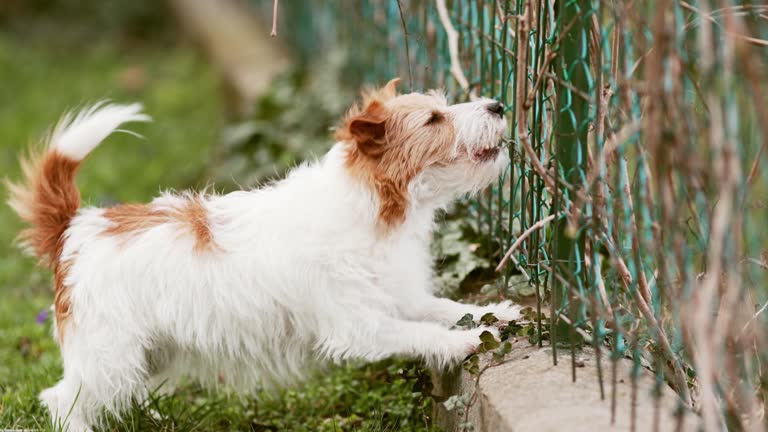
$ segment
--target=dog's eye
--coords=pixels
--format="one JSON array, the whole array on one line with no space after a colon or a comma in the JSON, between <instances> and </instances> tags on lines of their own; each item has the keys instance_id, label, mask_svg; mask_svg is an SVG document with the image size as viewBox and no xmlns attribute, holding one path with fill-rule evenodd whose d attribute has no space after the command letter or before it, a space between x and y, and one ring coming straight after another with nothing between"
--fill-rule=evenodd
<instances>
[{"instance_id":1,"label":"dog's eye","mask_svg":"<svg viewBox=\"0 0 768 432\"><path fill-rule=\"evenodd\" d=\"M430 116L430 118L426 121L425 126L430 125L436 124L444 119L444 115L440 112L436 111L433 111Z\"/></svg>"}]
</instances>

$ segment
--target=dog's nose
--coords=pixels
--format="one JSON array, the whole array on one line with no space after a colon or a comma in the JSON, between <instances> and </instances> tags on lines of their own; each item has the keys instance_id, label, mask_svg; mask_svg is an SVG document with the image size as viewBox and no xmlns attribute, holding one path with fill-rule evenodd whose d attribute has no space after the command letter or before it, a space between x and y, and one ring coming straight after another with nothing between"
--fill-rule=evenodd
<instances>
[{"instance_id":1,"label":"dog's nose","mask_svg":"<svg viewBox=\"0 0 768 432\"><path fill-rule=\"evenodd\" d=\"M500 117L503 116L504 110L504 105L498 101L494 101L486 106L486 107L488 111L497 115Z\"/></svg>"}]
</instances>

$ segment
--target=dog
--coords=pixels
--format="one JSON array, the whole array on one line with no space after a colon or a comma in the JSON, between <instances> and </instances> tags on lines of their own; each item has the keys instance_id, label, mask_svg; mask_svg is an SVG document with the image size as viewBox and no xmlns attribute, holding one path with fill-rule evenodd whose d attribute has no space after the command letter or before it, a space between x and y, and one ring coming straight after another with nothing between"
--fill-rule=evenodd
<instances>
[{"instance_id":1,"label":"dog","mask_svg":"<svg viewBox=\"0 0 768 432\"><path fill-rule=\"evenodd\" d=\"M223 385L240 392L296 385L323 362L356 359L374 361L393 356L421 358L431 367L441 368L457 364L476 349L483 327L468 330L451 327L462 315L492 312L501 320L517 320L521 309L509 301L485 306L464 304L434 296L429 245L436 212L461 196L478 191L490 184L508 165L508 157L500 147L507 125L502 104L489 98L450 106L440 92L397 94L397 78L380 88L363 92L362 105L352 107L335 133L336 143L321 159L295 167L284 179L260 188L225 194L165 193L147 204L125 204L107 208L80 208L80 195L74 181L81 162L104 139L124 123L150 121L139 104L121 105L102 103L62 118L52 130L38 153L22 159L23 181L9 186L11 207L31 226L20 233L20 244L54 272L54 332L63 360L63 379L39 395L56 425L66 422L70 431L88 431L102 420L104 411L117 415L157 386L171 392L180 379L196 380L208 388Z\"/></svg>"}]
</instances>

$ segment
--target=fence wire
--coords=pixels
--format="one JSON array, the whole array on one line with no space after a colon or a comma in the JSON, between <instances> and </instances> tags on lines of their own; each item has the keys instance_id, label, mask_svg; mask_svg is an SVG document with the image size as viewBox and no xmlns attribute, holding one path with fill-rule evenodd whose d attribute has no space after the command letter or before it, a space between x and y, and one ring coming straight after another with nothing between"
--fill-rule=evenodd
<instances>
[{"instance_id":1,"label":"fence wire","mask_svg":"<svg viewBox=\"0 0 768 432\"><path fill-rule=\"evenodd\" d=\"M294 1L281 3L281 32L308 62L340 46L350 54L349 76L373 84L399 75L407 86L417 91L442 86L457 102L477 96L493 97L507 106L511 164L493 187L471 203L471 222L494 249L504 287L523 274L537 296L539 344L547 332L555 363L558 349L570 351L574 380L577 374L575 353L581 339L592 345L600 359L632 358L633 401L637 396L636 381L643 367L654 371L657 391L669 384L680 396L680 415L691 409L701 413L707 430L765 430L768 342L765 313L768 296L768 253L766 147L768 140L768 90L764 82L768 52L768 6L706 1L475 0L429 1L364 0L333 2ZM615 397L616 366L604 371L598 360L599 390L605 398Z\"/></svg>"}]
</instances>

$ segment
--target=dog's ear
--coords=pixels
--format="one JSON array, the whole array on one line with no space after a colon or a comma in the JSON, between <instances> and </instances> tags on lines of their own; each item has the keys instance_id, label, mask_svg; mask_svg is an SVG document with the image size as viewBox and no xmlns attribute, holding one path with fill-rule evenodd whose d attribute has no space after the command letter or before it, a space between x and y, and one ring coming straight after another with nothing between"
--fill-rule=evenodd
<instances>
[{"instance_id":1,"label":"dog's ear","mask_svg":"<svg viewBox=\"0 0 768 432\"><path fill-rule=\"evenodd\" d=\"M353 138L360 152L370 157L377 157L381 155L385 149L386 139L386 132L387 110L380 101L373 101L368 104L364 110L351 119L348 128L350 134Z\"/></svg>"},{"instance_id":2,"label":"dog's ear","mask_svg":"<svg viewBox=\"0 0 768 432\"><path fill-rule=\"evenodd\" d=\"M396 97L397 95L397 85L400 81L400 78L394 78L382 87L378 88L364 88L362 91L362 95L363 103L366 104L376 101L386 102Z\"/></svg>"},{"instance_id":3,"label":"dog's ear","mask_svg":"<svg viewBox=\"0 0 768 432\"><path fill-rule=\"evenodd\" d=\"M381 88L379 92L381 96L387 100L393 98L397 96L397 86L400 81L400 77L395 77L388 82L385 86Z\"/></svg>"}]
</instances>

